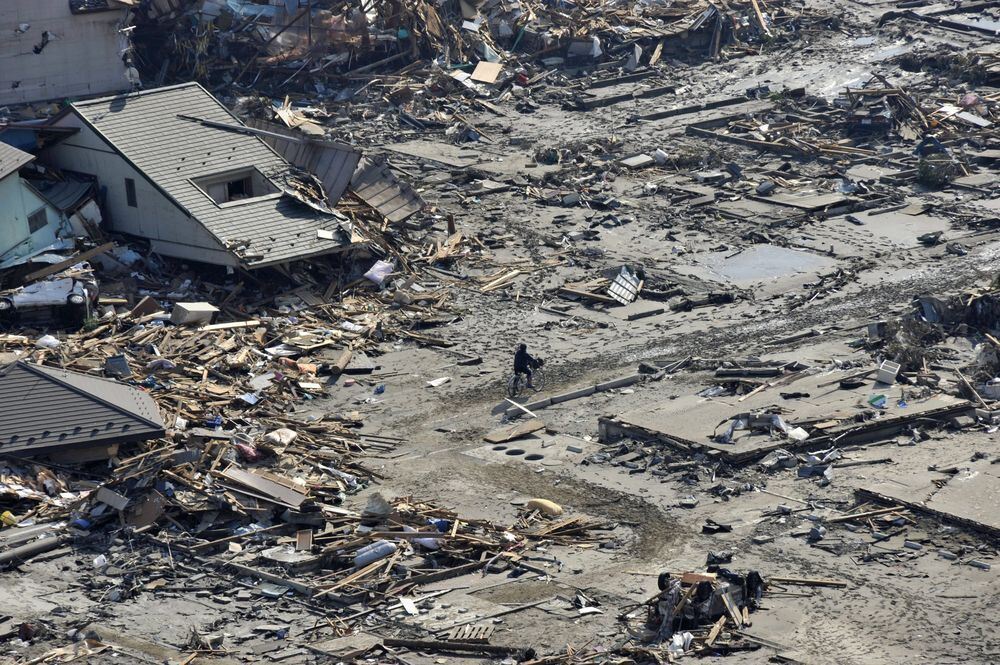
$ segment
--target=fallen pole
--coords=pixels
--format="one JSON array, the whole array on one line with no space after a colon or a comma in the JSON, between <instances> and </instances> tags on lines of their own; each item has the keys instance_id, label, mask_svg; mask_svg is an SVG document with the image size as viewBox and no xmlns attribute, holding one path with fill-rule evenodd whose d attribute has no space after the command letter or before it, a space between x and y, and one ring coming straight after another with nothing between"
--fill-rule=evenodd
<instances>
[{"instance_id":1,"label":"fallen pole","mask_svg":"<svg viewBox=\"0 0 1000 665\"><path fill-rule=\"evenodd\" d=\"M51 537L42 538L31 543L0 553L0 568L17 565L33 557L43 553L51 551L59 547L64 542L64 536L49 536Z\"/></svg>"}]
</instances>

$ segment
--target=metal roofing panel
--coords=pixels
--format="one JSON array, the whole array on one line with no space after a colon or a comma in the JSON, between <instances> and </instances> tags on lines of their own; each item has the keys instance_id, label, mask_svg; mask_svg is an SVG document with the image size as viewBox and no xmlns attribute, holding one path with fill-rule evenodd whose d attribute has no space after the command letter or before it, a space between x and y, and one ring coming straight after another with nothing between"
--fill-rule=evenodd
<instances>
[{"instance_id":1,"label":"metal roofing panel","mask_svg":"<svg viewBox=\"0 0 1000 665\"><path fill-rule=\"evenodd\" d=\"M258 137L207 125L178 116L187 116L218 123L242 126L241 122L208 92L195 82L137 93L74 103L73 108L86 122L198 221L225 246L241 245L235 252L250 268L336 251L350 243L337 217L317 212L286 197L259 198L224 207L218 205L192 183L190 179L253 167L270 176L288 172L288 163ZM334 240L320 238L317 230L334 231Z\"/></svg>"},{"instance_id":2,"label":"metal roofing panel","mask_svg":"<svg viewBox=\"0 0 1000 665\"><path fill-rule=\"evenodd\" d=\"M28 182L50 203L55 207L64 212L74 208L90 193L93 185L89 182L69 179L57 182L50 182L41 180L29 179Z\"/></svg>"},{"instance_id":3,"label":"metal roofing panel","mask_svg":"<svg viewBox=\"0 0 1000 665\"><path fill-rule=\"evenodd\" d=\"M104 445L155 438L164 434L164 427L155 403L149 395L135 388L112 381L63 370L16 361L0 371L0 454L39 453L74 446Z\"/></svg>"},{"instance_id":4,"label":"metal roofing panel","mask_svg":"<svg viewBox=\"0 0 1000 665\"><path fill-rule=\"evenodd\" d=\"M378 211L391 222L400 222L422 209L426 205L424 201L412 186L399 180L385 162L377 162L365 156L352 176L351 188L359 197Z\"/></svg>"},{"instance_id":5,"label":"metal roofing panel","mask_svg":"<svg viewBox=\"0 0 1000 665\"><path fill-rule=\"evenodd\" d=\"M361 158L361 151L346 144L310 138L304 134L290 130L280 125L261 120L254 120L249 123L252 127L288 137L284 140L275 136L261 136L263 140L296 167L312 173L322 182L328 203L332 206L341 198L350 184L352 176Z\"/></svg>"}]
</instances>

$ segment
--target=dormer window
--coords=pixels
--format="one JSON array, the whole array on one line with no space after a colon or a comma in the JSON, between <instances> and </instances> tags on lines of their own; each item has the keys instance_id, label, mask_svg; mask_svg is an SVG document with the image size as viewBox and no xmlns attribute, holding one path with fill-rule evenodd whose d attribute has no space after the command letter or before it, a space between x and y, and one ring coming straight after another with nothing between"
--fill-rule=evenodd
<instances>
[{"instance_id":1,"label":"dormer window","mask_svg":"<svg viewBox=\"0 0 1000 665\"><path fill-rule=\"evenodd\" d=\"M252 167L193 179L190 181L219 206L228 206L280 195L280 189L276 186L256 168Z\"/></svg>"}]
</instances>

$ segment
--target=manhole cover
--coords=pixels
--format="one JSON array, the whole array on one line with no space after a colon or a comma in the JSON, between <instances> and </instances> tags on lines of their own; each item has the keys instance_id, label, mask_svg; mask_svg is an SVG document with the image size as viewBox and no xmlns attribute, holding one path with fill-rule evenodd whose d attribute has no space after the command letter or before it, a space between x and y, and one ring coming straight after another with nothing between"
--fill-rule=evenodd
<instances>
[{"instance_id":1,"label":"manhole cover","mask_svg":"<svg viewBox=\"0 0 1000 665\"><path fill-rule=\"evenodd\" d=\"M525 460L530 461L538 461L544 459L544 456L540 454L530 454L525 457Z\"/></svg>"},{"instance_id":2,"label":"manhole cover","mask_svg":"<svg viewBox=\"0 0 1000 665\"><path fill-rule=\"evenodd\" d=\"M525 451L521 449L517 448L508 449L505 454L509 456L513 456L524 455Z\"/></svg>"}]
</instances>

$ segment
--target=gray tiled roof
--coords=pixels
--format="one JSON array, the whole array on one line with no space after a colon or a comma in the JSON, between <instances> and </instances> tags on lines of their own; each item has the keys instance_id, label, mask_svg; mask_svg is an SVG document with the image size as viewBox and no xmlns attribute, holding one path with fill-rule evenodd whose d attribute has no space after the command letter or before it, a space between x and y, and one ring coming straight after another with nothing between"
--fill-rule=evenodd
<instances>
[{"instance_id":1,"label":"gray tiled roof","mask_svg":"<svg viewBox=\"0 0 1000 665\"><path fill-rule=\"evenodd\" d=\"M77 446L105 445L144 440L161 436L164 429L155 401L143 391L121 383L64 370L17 361L0 370L0 454L33 454Z\"/></svg>"},{"instance_id":2,"label":"gray tiled roof","mask_svg":"<svg viewBox=\"0 0 1000 665\"><path fill-rule=\"evenodd\" d=\"M20 168L34 159L33 155L0 141L0 179L4 178L20 169Z\"/></svg>"},{"instance_id":3,"label":"gray tiled roof","mask_svg":"<svg viewBox=\"0 0 1000 665\"><path fill-rule=\"evenodd\" d=\"M236 252L248 266L261 266L335 251L349 242L336 216L319 213L287 196L261 199L229 207L220 207L194 185L190 179L256 166L265 176L287 171L289 164L257 137L208 126L178 117L182 115L230 125L243 124L197 82L75 103L73 107L85 121L227 246L250 241L247 249ZM316 232L321 229L335 232L333 240L319 238Z\"/></svg>"}]
</instances>

